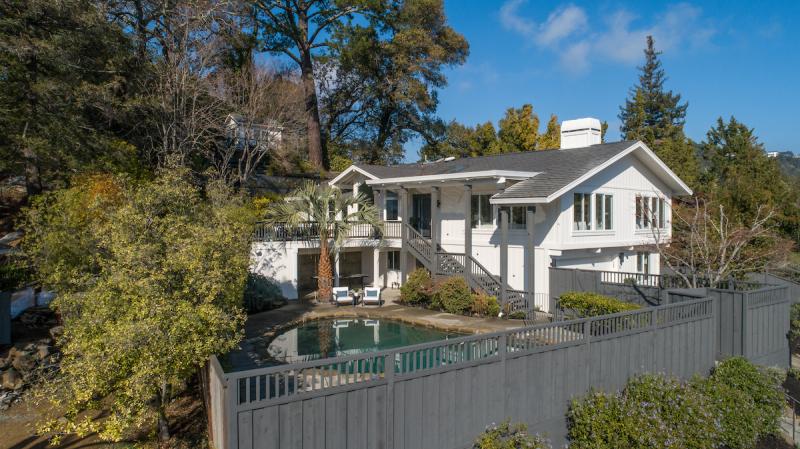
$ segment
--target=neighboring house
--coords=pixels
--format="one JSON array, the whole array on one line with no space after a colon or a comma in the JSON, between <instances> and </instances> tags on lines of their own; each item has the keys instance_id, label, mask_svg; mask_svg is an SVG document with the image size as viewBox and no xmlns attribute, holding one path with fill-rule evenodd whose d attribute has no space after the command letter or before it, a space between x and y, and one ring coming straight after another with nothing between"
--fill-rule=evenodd
<instances>
[{"instance_id":1,"label":"neighboring house","mask_svg":"<svg viewBox=\"0 0 800 449\"><path fill-rule=\"evenodd\" d=\"M270 121L263 123L256 123L239 114L229 114L226 119L225 123L226 135L232 145L239 149L255 149L261 151L266 151L275 149L279 147L282 141L283 128L276 122Z\"/></svg>"},{"instance_id":2,"label":"neighboring house","mask_svg":"<svg viewBox=\"0 0 800 449\"><path fill-rule=\"evenodd\" d=\"M599 120L581 119L562 123L562 148L459 159L448 158L434 162L385 166L354 164L329 182L345 190L371 192L385 225L383 240L379 244L371 229L356 227L336 263L340 279L359 274L365 275L365 283L390 288L400 286L412 269L423 266L437 274L460 274L466 276L472 286L496 295L502 301L515 302L524 296L541 308L548 310L548 266L659 274L659 256L646 250L654 243L654 226L662 238L668 239L671 231L671 197L692 194L691 190L640 140L601 144ZM254 270L276 279L289 299L313 290L318 243L308 239L311 229L295 231L263 227L258 228L253 246Z\"/></svg>"}]
</instances>

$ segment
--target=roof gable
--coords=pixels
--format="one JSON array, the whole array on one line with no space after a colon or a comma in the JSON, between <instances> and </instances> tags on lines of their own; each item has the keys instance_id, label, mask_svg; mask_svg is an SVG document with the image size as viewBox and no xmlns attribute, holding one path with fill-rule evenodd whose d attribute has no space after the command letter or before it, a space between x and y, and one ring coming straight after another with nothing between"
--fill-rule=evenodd
<instances>
[{"instance_id":1,"label":"roof gable","mask_svg":"<svg viewBox=\"0 0 800 449\"><path fill-rule=\"evenodd\" d=\"M628 142L628 147L596 165L589 167L585 164L577 168L563 167L557 167L550 171L513 185L504 191L493 196L491 202L498 204L548 203L586 181L633 152L639 152L640 159L661 179L678 195L692 195L692 190L673 172L641 141Z\"/></svg>"}]
</instances>

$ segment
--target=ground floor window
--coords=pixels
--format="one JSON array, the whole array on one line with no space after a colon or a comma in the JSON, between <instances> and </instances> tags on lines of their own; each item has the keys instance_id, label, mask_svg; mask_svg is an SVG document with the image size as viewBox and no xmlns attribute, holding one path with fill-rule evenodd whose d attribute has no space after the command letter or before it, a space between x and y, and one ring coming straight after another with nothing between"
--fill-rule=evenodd
<instances>
[{"instance_id":1,"label":"ground floor window","mask_svg":"<svg viewBox=\"0 0 800 449\"><path fill-rule=\"evenodd\" d=\"M510 217L510 228L516 230L525 230L527 227L527 206L513 206L509 209L511 210Z\"/></svg>"},{"instance_id":2,"label":"ground floor window","mask_svg":"<svg viewBox=\"0 0 800 449\"><path fill-rule=\"evenodd\" d=\"M650 273L650 252L637 252L637 270L639 273L648 274Z\"/></svg>"},{"instance_id":3,"label":"ground floor window","mask_svg":"<svg viewBox=\"0 0 800 449\"><path fill-rule=\"evenodd\" d=\"M387 269L396 271L400 270L400 251L388 251L387 254Z\"/></svg>"}]
</instances>

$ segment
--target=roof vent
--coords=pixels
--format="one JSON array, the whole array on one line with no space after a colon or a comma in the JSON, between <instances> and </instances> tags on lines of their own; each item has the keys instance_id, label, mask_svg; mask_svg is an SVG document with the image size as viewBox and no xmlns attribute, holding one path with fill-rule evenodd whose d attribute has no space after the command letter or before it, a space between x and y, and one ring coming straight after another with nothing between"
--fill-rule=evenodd
<instances>
[{"instance_id":1,"label":"roof vent","mask_svg":"<svg viewBox=\"0 0 800 449\"><path fill-rule=\"evenodd\" d=\"M601 143L601 124L599 120L595 118L581 118L573 120L567 120L561 123L561 149L581 148Z\"/></svg>"}]
</instances>

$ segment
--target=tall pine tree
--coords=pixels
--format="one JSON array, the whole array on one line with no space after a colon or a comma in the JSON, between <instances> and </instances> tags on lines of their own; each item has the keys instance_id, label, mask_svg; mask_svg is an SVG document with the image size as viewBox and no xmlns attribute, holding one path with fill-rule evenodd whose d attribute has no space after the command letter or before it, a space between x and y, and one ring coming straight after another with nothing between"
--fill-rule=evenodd
<instances>
[{"instance_id":1,"label":"tall pine tree","mask_svg":"<svg viewBox=\"0 0 800 449\"><path fill-rule=\"evenodd\" d=\"M686 137L683 130L688 103L681 103L681 96L665 89L664 84L667 78L659 58L660 52L656 51L653 36L648 36L645 51L645 63L640 69L639 84L631 88L628 98L620 109L619 118L622 124L620 129L624 138L628 140L641 140L651 148L678 176L691 185L695 183L698 173L698 163L694 151L694 146Z\"/></svg>"},{"instance_id":2,"label":"tall pine tree","mask_svg":"<svg viewBox=\"0 0 800 449\"><path fill-rule=\"evenodd\" d=\"M557 117L555 114L551 114L550 118L546 126L546 131L538 136L537 145L537 150L552 149L558 149L560 146L560 125Z\"/></svg>"}]
</instances>

